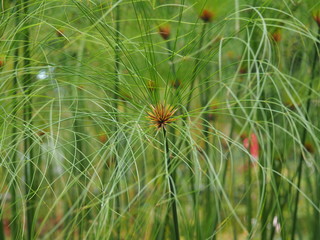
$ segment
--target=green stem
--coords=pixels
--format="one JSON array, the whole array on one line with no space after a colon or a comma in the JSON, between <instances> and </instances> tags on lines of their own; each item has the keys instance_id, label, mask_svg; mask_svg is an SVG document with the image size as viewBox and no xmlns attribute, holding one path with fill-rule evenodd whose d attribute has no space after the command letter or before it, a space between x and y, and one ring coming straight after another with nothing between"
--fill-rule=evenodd
<instances>
[{"instance_id":1,"label":"green stem","mask_svg":"<svg viewBox=\"0 0 320 240\"><path fill-rule=\"evenodd\" d=\"M259 173L260 183L259 185L261 193L260 194L260 202L264 204L262 204L261 217L261 235L260 233L261 240L266 240L267 238L268 231L267 226L269 222L268 219L270 219L270 214L272 217L272 212L271 207L273 204L273 199L269 200L267 197L268 189L268 187L265 182L263 171L263 169L260 169ZM274 197L276 196L272 195L273 198L276 198Z\"/></svg>"},{"instance_id":2,"label":"green stem","mask_svg":"<svg viewBox=\"0 0 320 240\"><path fill-rule=\"evenodd\" d=\"M17 192L18 187L16 174L17 168L17 148L16 150L17 142L16 136L17 134L17 118L16 120L17 112L17 101L16 97L17 95L18 81L17 76L15 73L14 76L12 85L13 91L13 95L14 97L12 103L13 108L12 113L13 118L12 123L12 142L13 150L10 162L10 169L12 173L12 178L10 187L11 199L12 197L11 206L11 233L12 239L17 239L22 238L21 233L21 228L22 224L19 225L20 220L21 220L19 212L19 207L17 201ZM18 59L19 55L20 43L19 45L20 34L17 34L17 41L14 53L14 60L13 67L16 73L18 66ZM20 2L17 0L15 9L16 15L16 27L20 22Z\"/></svg>"},{"instance_id":3,"label":"green stem","mask_svg":"<svg viewBox=\"0 0 320 240\"><path fill-rule=\"evenodd\" d=\"M115 51L115 75L114 96L114 110L118 111L119 88L120 56L119 52L120 52L119 42L120 40L120 19L121 13L119 4L116 8L116 22L115 41L116 43L114 51ZM121 206L121 202L120 195L117 194L116 198L115 199L116 211L120 216ZM117 239L122 239L120 238L121 234L121 223L120 221L117 227ZM119 163L116 155L114 156L115 166L115 171L117 171L118 173L119 167ZM117 192L121 192L121 188L120 181L118 181L116 186ZM115 117L116 122L120 121L119 120L117 111ZM117 131L117 126L115 126L115 131ZM115 147L118 148L118 145Z\"/></svg>"},{"instance_id":4,"label":"green stem","mask_svg":"<svg viewBox=\"0 0 320 240\"><path fill-rule=\"evenodd\" d=\"M200 37L199 47L199 51L196 57L195 62L195 66L192 73L191 80L190 88L188 92L189 92L188 98L187 100L187 104L186 108L188 112L190 107L192 96L193 90L196 78L197 75L200 62L201 49L202 49L204 37L206 30L206 28L207 24L203 24L203 25Z\"/></svg>"},{"instance_id":5,"label":"green stem","mask_svg":"<svg viewBox=\"0 0 320 240\"><path fill-rule=\"evenodd\" d=\"M5 240L4 228L3 221L3 212L2 207L1 205L0 212L0 240Z\"/></svg>"},{"instance_id":6,"label":"green stem","mask_svg":"<svg viewBox=\"0 0 320 240\"><path fill-rule=\"evenodd\" d=\"M190 88L188 92L189 94L187 100L187 104L186 109L187 113L189 111L192 97L193 90L197 75L200 62L200 57L201 53L200 51L202 48L207 24L203 24L201 32L198 53L196 56L195 62L195 66L192 73L191 80ZM190 185L192 196L194 206L195 210L195 216L194 214L197 233L197 237L201 239L201 233L199 220L198 211L196 210L198 203L198 198L195 187L195 180L194 178L192 169L194 169L194 165L192 161L193 160L191 160L190 165L190 176L191 178ZM188 159L192 159L191 158L191 153L188 153Z\"/></svg>"},{"instance_id":7,"label":"green stem","mask_svg":"<svg viewBox=\"0 0 320 240\"><path fill-rule=\"evenodd\" d=\"M298 175L297 190L295 198L294 205L293 222L291 234L291 240L295 239L296 226L297 222L297 217L299 198L300 194L299 190L301 186L301 180L303 168L303 160L304 160L303 156L303 152L301 151L299 159L300 159L297 171ZM308 117L311 105L311 99L312 91L314 84L316 65L318 58L318 51L320 43L319 45L318 41L315 45L315 50L312 68L312 74L311 79L309 83L309 87L307 96L309 97L307 101L306 106L305 119L309 119L309 117ZM307 131L306 126L303 130L301 139L301 143L304 147L306 140L307 135ZM320 41L320 26L318 29L317 40Z\"/></svg>"},{"instance_id":8,"label":"green stem","mask_svg":"<svg viewBox=\"0 0 320 240\"><path fill-rule=\"evenodd\" d=\"M320 226L320 214L318 210L316 208L314 211L314 216L313 233L313 240L318 240L320 233L320 228L317 226ZM320 176L318 172L316 175L316 192L317 206L320 207L320 189L318 185L318 184L320 181Z\"/></svg>"},{"instance_id":9,"label":"green stem","mask_svg":"<svg viewBox=\"0 0 320 240\"><path fill-rule=\"evenodd\" d=\"M225 160L226 158L223 170L222 181L222 186L226 185L225 184L227 172L229 165L230 160L228 160L228 158L231 152L231 149L226 153ZM236 122L235 122L234 118L232 118L231 123L231 127L228 139L232 139L233 134L235 127ZM213 228L213 232L215 232L218 222L218 214L216 214L214 221ZM240 84L239 84L236 91L236 97L238 98L240 94L241 86ZM233 231L236 232L236 227L234 223L233 226ZM219 198L220 199L221 199L222 194L220 191ZM212 240L214 240L215 239L215 235L213 235ZM220 201L218 202L218 206L220 206ZM235 114L236 112L236 108L234 112ZM235 238L237 237L234 234Z\"/></svg>"},{"instance_id":10,"label":"green stem","mask_svg":"<svg viewBox=\"0 0 320 240\"><path fill-rule=\"evenodd\" d=\"M17 239L18 238L19 226L19 220L20 218L18 212L17 196L16 189L18 188L17 183L17 179L15 175L16 171L17 156L17 150L13 148L13 151L11 159L11 170L14 175L12 177L12 183L10 187L10 191L12 199L11 209L12 213L11 224L12 228L11 229L11 234L13 239ZM12 145L15 146L17 145L16 135L17 133L16 118L17 112L16 108L17 104L16 98L14 96L13 101L13 111L12 113L13 119L12 138ZM14 88L13 96L17 95L17 77L15 74L13 81L13 90ZM19 51L17 47L15 51L14 69L17 69L18 63L18 57Z\"/></svg>"},{"instance_id":11,"label":"green stem","mask_svg":"<svg viewBox=\"0 0 320 240\"><path fill-rule=\"evenodd\" d=\"M82 200L78 200L82 196L83 189L86 184L86 169L88 165L87 157L85 155L84 150L85 152L84 146L85 144L83 138L84 132L83 125L82 120L83 122L82 116L78 117L78 108L81 112L84 108L83 97L83 91L79 85L75 93L78 99L78 106L74 110L74 123L73 128L75 136L75 143L74 148L75 155L73 164L73 168L75 176L79 177L79 181L76 187L77 194L74 196L78 199L74 199L73 201L77 202L79 214L75 217L75 221L78 221L77 219L80 218L78 224L79 228L79 238L82 238L85 231L88 226L89 218L88 211L81 210L83 205L86 204L86 195ZM81 42L77 56L77 69L80 70L84 51L85 47L85 38ZM78 78L76 78L76 82L78 82Z\"/></svg>"},{"instance_id":12,"label":"green stem","mask_svg":"<svg viewBox=\"0 0 320 240\"><path fill-rule=\"evenodd\" d=\"M249 157L248 161L248 165L247 180L246 178L247 183L246 185L248 189L247 190L247 208L248 232L249 232L248 239L251 239L252 231L252 222L251 224L252 216L252 207L251 190L252 179L251 172L251 161Z\"/></svg>"},{"instance_id":13,"label":"green stem","mask_svg":"<svg viewBox=\"0 0 320 240\"><path fill-rule=\"evenodd\" d=\"M29 35L29 31L27 27L23 32L23 62L24 72L22 77L23 81L23 90L26 97L26 101L23 108L23 120L26 127L25 131L24 148L24 152L26 160L25 167L25 179L26 199L26 203L27 239L33 239L35 230L33 225L35 221L35 197L33 185L34 185L34 155L33 144L32 131L29 129L32 124L31 120L32 118L32 110L31 89L32 79L27 69L30 65ZM27 17L28 11L29 0L22 0L22 6L24 17Z\"/></svg>"},{"instance_id":14,"label":"green stem","mask_svg":"<svg viewBox=\"0 0 320 240\"><path fill-rule=\"evenodd\" d=\"M170 63L171 69L174 79L175 81L176 79L176 71L174 61L174 52L172 48L171 47L170 41L166 41L167 46L169 55L170 55Z\"/></svg>"},{"instance_id":15,"label":"green stem","mask_svg":"<svg viewBox=\"0 0 320 240\"><path fill-rule=\"evenodd\" d=\"M165 149L165 153L166 165L169 176L169 186L170 196L172 208L172 212L174 228L174 232L175 240L179 240L180 238L179 229L178 218L176 200L176 196L175 181L174 170L170 169L172 168L172 165L170 155L170 151L167 136L166 130L164 127L163 129L164 143Z\"/></svg>"}]
</instances>

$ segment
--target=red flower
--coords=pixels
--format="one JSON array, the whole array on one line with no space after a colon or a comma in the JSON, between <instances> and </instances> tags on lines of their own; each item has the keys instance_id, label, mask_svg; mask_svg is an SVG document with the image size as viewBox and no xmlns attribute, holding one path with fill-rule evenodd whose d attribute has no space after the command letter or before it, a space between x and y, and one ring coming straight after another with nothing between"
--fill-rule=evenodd
<instances>
[{"instance_id":1,"label":"red flower","mask_svg":"<svg viewBox=\"0 0 320 240\"><path fill-rule=\"evenodd\" d=\"M252 156L256 159L258 159L259 155L259 145L257 136L253 133L252 132L251 137L250 152Z\"/></svg>"},{"instance_id":2,"label":"red flower","mask_svg":"<svg viewBox=\"0 0 320 240\"><path fill-rule=\"evenodd\" d=\"M250 150L250 154L256 159L260 158L259 157L259 144L257 136L253 133L251 133L250 138L247 137L243 139L243 143L244 147Z\"/></svg>"}]
</instances>

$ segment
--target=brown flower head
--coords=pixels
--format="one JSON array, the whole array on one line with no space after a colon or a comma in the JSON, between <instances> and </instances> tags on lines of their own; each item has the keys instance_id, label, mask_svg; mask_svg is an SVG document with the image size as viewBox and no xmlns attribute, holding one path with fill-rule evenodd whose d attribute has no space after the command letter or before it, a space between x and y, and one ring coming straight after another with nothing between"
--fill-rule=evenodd
<instances>
[{"instance_id":1,"label":"brown flower head","mask_svg":"<svg viewBox=\"0 0 320 240\"><path fill-rule=\"evenodd\" d=\"M314 147L313 146L310 142L308 142L304 144L304 146L309 153L313 154L315 151Z\"/></svg>"},{"instance_id":2,"label":"brown flower head","mask_svg":"<svg viewBox=\"0 0 320 240\"><path fill-rule=\"evenodd\" d=\"M247 72L247 67L245 66L241 66L239 70L239 73L242 74L246 74Z\"/></svg>"},{"instance_id":3,"label":"brown flower head","mask_svg":"<svg viewBox=\"0 0 320 240\"><path fill-rule=\"evenodd\" d=\"M172 86L176 89L178 89L181 85L181 80L177 79L176 80L172 82Z\"/></svg>"},{"instance_id":4,"label":"brown flower head","mask_svg":"<svg viewBox=\"0 0 320 240\"><path fill-rule=\"evenodd\" d=\"M279 30L275 31L272 35L272 39L276 42L280 42L282 40L282 36L280 31Z\"/></svg>"},{"instance_id":5,"label":"brown flower head","mask_svg":"<svg viewBox=\"0 0 320 240\"><path fill-rule=\"evenodd\" d=\"M214 13L206 9L204 9L200 16L201 19L206 23L211 22L214 16Z\"/></svg>"},{"instance_id":6,"label":"brown flower head","mask_svg":"<svg viewBox=\"0 0 320 240\"><path fill-rule=\"evenodd\" d=\"M78 88L78 90L84 90L85 89L84 85L80 85L76 88Z\"/></svg>"},{"instance_id":7,"label":"brown flower head","mask_svg":"<svg viewBox=\"0 0 320 240\"><path fill-rule=\"evenodd\" d=\"M248 133L242 133L240 136L240 137L243 142L245 138L246 139L248 135L246 134Z\"/></svg>"},{"instance_id":8,"label":"brown flower head","mask_svg":"<svg viewBox=\"0 0 320 240\"><path fill-rule=\"evenodd\" d=\"M0 58L0 68L4 66L4 62L3 58Z\"/></svg>"},{"instance_id":9,"label":"brown flower head","mask_svg":"<svg viewBox=\"0 0 320 240\"><path fill-rule=\"evenodd\" d=\"M211 104L209 111L210 109L210 111L207 116L207 120L210 121L215 121L217 117L216 111L218 108L218 103L216 101L212 101L214 102Z\"/></svg>"},{"instance_id":10,"label":"brown flower head","mask_svg":"<svg viewBox=\"0 0 320 240\"><path fill-rule=\"evenodd\" d=\"M42 137L47 134L49 133L49 129L45 128L46 129L40 129L37 133L36 131L37 136Z\"/></svg>"},{"instance_id":11,"label":"brown flower head","mask_svg":"<svg viewBox=\"0 0 320 240\"><path fill-rule=\"evenodd\" d=\"M150 80L147 82L147 88L148 88L150 92L152 92L156 89L156 85L154 81Z\"/></svg>"},{"instance_id":12,"label":"brown flower head","mask_svg":"<svg viewBox=\"0 0 320 240\"><path fill-rule=\"evenodd\" d=\"M298 108L302 105L299 103L294 104L291 100L288 101L284 102L284 105L289 109L293 111L297 110L297 108Z\"/></svg>"},{"instance_id":13,"label":"brown flower head","mask_svg":"<svg viewBox=\"0 0 320 240\"><path fill-rule=\"evenodd\" d=\"M320 29L320 10L319 10L313 14L313 17L317 24L318 24L318 25Z\"/></svg>"},{"instance_id":14,"label":"brown flower head","mask_svg":"<svg viewBox=\"0 0 320 240\"><path fill-rule=\"evenodd\" d=\"M176 120L173 117L174 113L178 110L173 107L173 106L162 104L159 104L155 105L151 105L151 111L147 112L147 117L153 124L158 130L167 127L165 126L171 123Z\"/></svg>"},{"instance_id":15,"label":"brown flower head","mask_svg":"<svg viewBox=\"0 0 320 240\"><path fill-rule=\"evenodd\" d=\"M41 137L45 135L45 131L41 131L41 130L37 132L37 134L40 138Z\"/></svg>"},{"instance_id":16,"label":"brown flower head","mask_svg":"<svg viewBox=\"0 0 320 240\"><path fill-rule=\"evenodd\" d=\"M240 65L239 70L239 74L244 74L248 73L249 67L248 69L248 64L245 62L241 62ZM240 57L239 59L241 59Z\"/></svg>"},{"instance_id":17,"label":"brown flower head","mask_svg":"<svg viewBox=\"0 0 320 240\"><path fill-rule=\"evenodd\" d=\"M160 26L159 29L159 33L164 40L168 40L170 38L170 34L171 30L169 26Z\"/></svg>"},{"instance_id":18,"label":"brown flower head","mask_svg":"<svg viewBox=\"0 0 320 240\"><path fill-rule=\"evenodd\" d=\"M58 29L56 32L57 37L63 37L64 33L64 30L62 29Z\"/></svg>"},{"instance_id":19,"label":"brown flower head","mask_svg":"<svg viewBox=\"0 0 320 240\"><path fill-rule=\"evenodd\" d=\"M105 134L101 134L103 135L99 135L99 139L102 144L103 142L103 144L107 142L107 135Z\"/></svg>"}]
</instances>

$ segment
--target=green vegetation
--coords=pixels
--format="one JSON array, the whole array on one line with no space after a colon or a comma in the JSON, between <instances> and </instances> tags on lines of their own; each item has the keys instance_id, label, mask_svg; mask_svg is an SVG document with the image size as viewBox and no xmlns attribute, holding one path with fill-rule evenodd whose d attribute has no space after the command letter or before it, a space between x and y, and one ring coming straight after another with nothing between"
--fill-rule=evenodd
<instances>
[{"instance_id":1,"label":"green vegetation","mask_svg":"<svg viewBox=\"0 0 320 240\"><path fill-rule=\"evenodd\" d=\"M253 0L131 0L86 1L82 0L15 0L1 2L0 31L0 240L67 239L92 239L201 240L205 239L318 240L320 235L320 82L320 3L316 0L257 1Z\"/></svg>"}]
</instances>

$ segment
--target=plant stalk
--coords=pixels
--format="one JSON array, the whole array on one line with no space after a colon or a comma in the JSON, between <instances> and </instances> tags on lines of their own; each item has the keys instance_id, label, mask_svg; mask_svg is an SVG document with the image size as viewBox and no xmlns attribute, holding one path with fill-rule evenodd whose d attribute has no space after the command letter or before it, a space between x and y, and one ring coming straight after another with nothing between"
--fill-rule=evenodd
<instances>
[{"instance_id":1,"label":"plant stalk","mask_svg":"<svg viewBox=\"0 0 320 240\"><path fill-rule=\"evenodd\" d=\"M316 64L318 60L318 51L320 44L317 42L315 45L315 50L312 68L312 74L311 79L309 83L309 87L307 96L309 97L307 101L306 106L305 119L309 119L309 113L311 105L311 99L312 91L314 84L315 80ZM297 217L299 198L300 194L299 190L297 190L294 203L293 223L291 233L291 240L295 240L295 236L297 221ZM297 189L299 189L300 189L301 185L301 181L303 169L303 152L301 151L299 159L299 165L297 171L298 172L298 176ZM303 130L301 139L301 143L304 147L306 140L307 135L307 131L306 126ZM317 40L320 41L320 26L318 29Z\"/></svg>"},{"instance_id":2,"label":"plant stalk","mask_svg":"<svg viewBox=\"0 0 320 240\"><path fill-rule=\"evenodd\" d=\"M164 143L165 149L165 155L167 171L169 175L169 187L172 211L173 222L174 228L174 232L175 240L179 240L180 238L179 229L178 218L176 200L176 194L175 181L174 170L172 170L172 165L170 155L170 151L167 137L167 133L165 128L163 128Z\"/></svg>"},{"instance_id":3,"label":"plant stalk","mask_svg":"<svg viewBox=\"0 0 320 240\"><path fill-rule=\"evenodd\" d=\"M31 120L32 118L32 110L31 87L32 81L31 76L27 68L30 67L30 51L29 47L30 37L29 29L25 28L22 34L23 50L23 66L24 70L22 78L23 82L23 89L26 99L26 101L23 107L23 120L26 128L25 131L24 142L25 166L25 175L26 205L26 211L27 233L27 239L29 240L33 239L35 231L34 227L35 219L35 206L34 177L35 173L34 168L34 154L32 133L31 129L29 129L32 124ZM23 12L25 19L28 15L28 10L29 0L21 0Z\"/></svg>"},{"instance_id":4,"label":"plant stalk","mask_svg":"<svg viewBox=\"0 0 320 240\"><path fill-rule=\"evenodd\" d=\"M192 73L191 79L191 83L190 88L188 92L189 93L187 101L187 105L186 107L187 111L189 111L192 97L193 90L197 75L200 62L201 49L202 49L204 37L206 30L207 25L205 22L202 27L202 30L200 35L199 50L199 51L196 57L195 62L195 66Z\"/></svg>"},{"instance_id":5,"label":"plant stalk","mask_svg":"<svg viewBox=\"0 0 320 240\"><path fill-rule=\"evenodd\" d=\"M114 111L118 111L119 88L120 56L120 49L119 45L120 37L120 22L121 10L119 4L116 8L116 22L115 41L116 43L114 51L115 51L115 63L114 61L115 67L115 76L114 95ZM120 195L117 195L115 199L116 211L120 216L121 206L121 200ZM117 229L117 239L120 240L121 232L121 222L119 222ZM115 166L115 171L119 172L119 163L116 155L114 156ZM120 182L119 180L116 187L118 193L119 192L121 191L121 187ZM116 112L115 118L118 123L118 113ZM117 126L115 126L115 131L117 131ZM118 150L118 145L116 147Z\"/></svg>"}]
</instances>

